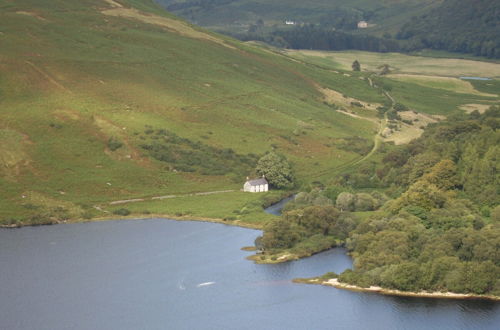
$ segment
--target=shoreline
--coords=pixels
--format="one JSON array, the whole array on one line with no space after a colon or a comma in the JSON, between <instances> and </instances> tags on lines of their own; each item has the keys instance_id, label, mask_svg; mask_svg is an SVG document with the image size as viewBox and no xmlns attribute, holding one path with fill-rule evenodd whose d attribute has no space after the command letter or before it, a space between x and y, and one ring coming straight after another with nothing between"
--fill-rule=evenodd
<instances>
[{"instance_id":1,"label":"shoreline","mask_svg":"<svg viewBox=\"0 0 500 330\"><path fill-rule=\"evenodd\" d=\"M335 287L335 288L359 292L371 292L385 295L421 298L448 299L478 299L494 301L500 301L500 296L470 294L466 294L449 292L431 292L423 291L419 292L403 291L392 289L383 288L378 286L371 286L366 288L339 282L337 278L326 280L322 280L319 278L292 279L294 283L312 284ZM173 221L192 221L216 223L256 230L262 230L262 226L241 222L238 220L227 220L215 218L196 217L184 216L180 217L163 214L150 214L146 217L140 217L140 215L131 216L111 217L103 217L91 219L75 219L49 224L42 224L38 225L34 224L22 225L0 225L0 229L13 229L31 226L39 226L78 223L120 220L138 220L161 219ZM274 264L301 259L323 251L323 250L312 254L301 256L289 253L276 258L276 260L257 260L258 254L253 255L246 258L247 260L251 260L258 264Z\"/></svg>"},{"instance_id":2,"label":"shoreline","mask_svg":"<svg viewBox=\"0 0 500 330\"><path fill-rule=\"evenodd\" d=\"M98 217L90 219L71 219L63 221L59 221L54 223L38 224L28 224L0 225L0 229L13 229L25 227L48 226L52 225L65 224L95 222L119 220L138 220L161 219L177 221L193 221L217 223L249 229L262 230L262 225L247 223L240 220L227 220L216 218L189 216L175 216L164 214L144 214L142 215L136 215L122 216L116 215L104 217Z\"/></svg>"},{"instance_id":3,"label":"shoreline","mask_svg":"<svg viewBox=\"0 0 500 330\"><path fill-rule=\"evenodd\" d=\"M319 278L312 278L308 279L294 279L293 281L296 283L312 284L336 287L334 288L360 292L369 292L393 296L412 297L417 298L452 299L477 299L495 301L500 301L500 296L468 294L449 292L434 292L422 291L418 292L406 291L399 291L401 290L383 288L378 286L372 286L365 288L340 282L335 278L327 280L322 280Z\"/></svg>"}]
</instances>

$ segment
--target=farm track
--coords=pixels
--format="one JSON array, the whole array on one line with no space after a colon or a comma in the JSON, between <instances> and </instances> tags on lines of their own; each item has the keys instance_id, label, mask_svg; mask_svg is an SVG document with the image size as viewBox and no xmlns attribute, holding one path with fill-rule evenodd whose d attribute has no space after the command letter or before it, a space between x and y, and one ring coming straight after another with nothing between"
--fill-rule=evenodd
<instances>
[{"instance_id":1,"label":"farm track","mask_svg":"<svg viewBox=\"0 0 500 330\"><path fill-rule=\"evenodd\" d=\"M378 149L382 141L381 135L387 125L388 120L386 112L383 119L380 122L379 129L376 134L373 138L373 146L369 153L365 155L333 168L318 172L308 177L313 178L318 178L323 176L329 174L342 171L348 168L359 164L365 161L371 157ZM391 109L393 109L396 103L395 99L391 96L388 92L384 91L384 95L391 101ZM370 78L368 78L369 83L371 87L375 88ZM366 119L364 118L358 118L361 119Z\"/></svg>"},{"instance_id":2,"label":"farm track","mask_svg":"<svg viewBox=\"0 0 500 330\"><path fill-rule=\"evenodd\" d=\"M226 193L233 192L237 191L235 190L221 190L219 191L215 191L201 192L185 194L175 194L169 195L157 196L146 198L141 198L122 200L113 201L108 203L110 205L115 205L126 204L130 203L141 202L149 200L159 200L177 198L184 197L197 196L201 196ZM93 207L97 209L99 208L95 207Z\"/></svg>"}]
</instances>

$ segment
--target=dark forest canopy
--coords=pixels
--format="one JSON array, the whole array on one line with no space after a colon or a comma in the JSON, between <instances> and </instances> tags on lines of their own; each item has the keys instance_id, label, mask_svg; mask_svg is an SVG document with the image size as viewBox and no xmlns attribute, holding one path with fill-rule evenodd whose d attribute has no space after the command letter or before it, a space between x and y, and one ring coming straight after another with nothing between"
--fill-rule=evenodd
<instances>
[{"instance_id":1,"label":"dark forest canopy","mask_svg":"<svg viewBox=\"0 0 500 330\"><path fill-rule=\"evenodd\" d=\"M441 6L423 15L413 17L410 22L404 25L397 35L397 39L409 41L407 48L416 49L429 48L454 52L471 53L475 55L493 58L500 58L500 2L495 0L478 0L474 1L452 0L445 0Z\"/></svg>"},{"instance_id":2,"label":"dark forest canopy","mask_svg":"<svg viewBox=\"0 0 500 330\"><path fill-rule=\"evenodd\" d=\"M330 237L344 240L355 261L353 269L339 275L340 281L362 286L378 285L387 288L409 291L449 291L461 293L500 295L500 177L498 173L500 149L500 107L492 107L483 114L458 115L454 118L430 126L422 137L409 144L388 149L380 162L371 168L371 173L355 178L358 172L335 179L334 184L298 194L294 202L287 206L283 218L266 227L262 241L264 249L272 250L295 247L303 240L312 240ZM356 191L359 181L376 176L376 188L369 193ZM378 210L359 220L352 211L367 211Z\"/></svg>"}]
</instances>

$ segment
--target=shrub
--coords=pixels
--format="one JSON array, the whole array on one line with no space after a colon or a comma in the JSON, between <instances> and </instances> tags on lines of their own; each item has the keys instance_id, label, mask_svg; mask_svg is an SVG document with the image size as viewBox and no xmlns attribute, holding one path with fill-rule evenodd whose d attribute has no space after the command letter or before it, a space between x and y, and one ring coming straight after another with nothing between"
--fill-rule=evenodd
<instances>
[{"instance_id":1,"label":"shrub","mask_svg":"<svg viewBox=\"0 0 500 330\"><path fill-rule=\"evenodd\" d=\"M111 151L115 151L123 146L123 143L114 137L111 137L108 141L107 145L108 147Z\"/></svg>"},{"instance_id":2,"label":"shrub","mask_svg":"<svg viewBox=\"0 0 500 330\"><path fill-rule=\"evenodd\" d=\"M127 209L125 208L121 208L119 209L118 209L114 211L113 210L113 214L124 216L126 216L132 213Z\"/></svg>"}]
</instances>

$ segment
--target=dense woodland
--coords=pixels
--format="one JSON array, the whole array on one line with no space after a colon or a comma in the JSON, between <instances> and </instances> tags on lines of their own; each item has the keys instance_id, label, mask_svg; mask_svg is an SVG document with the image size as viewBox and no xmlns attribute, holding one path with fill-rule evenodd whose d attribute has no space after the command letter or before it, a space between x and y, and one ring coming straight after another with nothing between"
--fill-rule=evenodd
<instances>
[{"instance_id":1,"label":"dense woodland","mask_svg":"<svg viewBox=\"0 0 500 330\"><path fill-rule=\"evenodd\" d=\"M410 50L428 48L451 51L452 52L471 53L475 55L493 58L500 58L500 2L495 0L479 0L473 1L451 0L445 0L441 6L421 16L413 17L411 21L404 25L397 35L397 39L408 41L406 48Z\"/></svg>"},{"instance_id":2,"label":"dense woodland","mask_svg":"<svg viewBox=\"0 0 500 330\"><path fill-rule=\"evenodd\" d=\"M268 33L260 33L259 30L245 34L234 34L233 36L245 41L254 40L262 41L276 46L295 49L335 50L343 50L352 49L377 52L396 52L404 50L396 39L380 38L375 36L363 34L354 34L347 32L328 29L310 24L310 25L299 26L292 29L283 30L279 29Z\"/></svg>"},{"instance_id":3,"label":"dense woodland","mask_svg":"<svg viewBox=\"0 0 500 330\"><path fill-rule=\"evenodd\" d=\"M288 205L281 219L268 225L258 243L263 252L292 248L306 241L310 247L316 239L321 242L328 238L344 240L355 261L354 269L341 273L338 280L362 286L379 285L383 287L409 291L427 290L500 295L500 210L499 201L500 177L498 173L500 149L500 107L493 107L483 114L476 113L459 115L447 121L431 125L422 137L407 145L387 149L382 160L356 180L352 179L358 172L338 178L333 185L320 187L298 194L294 202ZM376 176L376 189L359 191L357 186L362 179L368 180Z\"/></svg>"}]
</instances>

